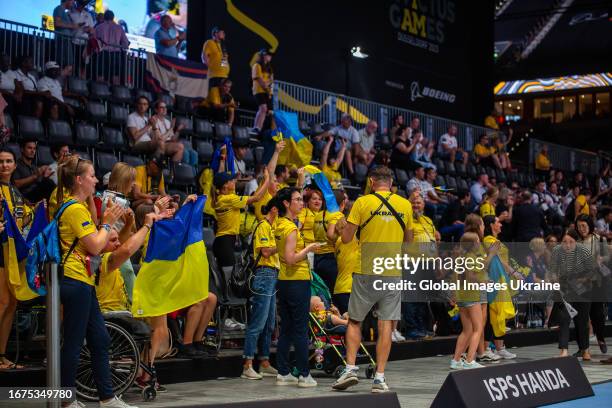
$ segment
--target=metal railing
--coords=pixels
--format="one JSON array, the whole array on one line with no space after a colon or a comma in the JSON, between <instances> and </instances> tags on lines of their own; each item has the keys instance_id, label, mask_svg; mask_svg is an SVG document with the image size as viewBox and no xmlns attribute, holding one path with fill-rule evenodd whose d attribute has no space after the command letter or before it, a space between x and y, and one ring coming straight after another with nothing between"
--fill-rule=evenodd
<instances>
[{"instance_id":1,"label":"metal railing","mask_svg":"<svg viewBox=\"0 0 612 408\"><path fill-rule=\"evenodd\" d=\"M73 66L72 76L93 80L102 80L115 84L121 84L131 88L143 88L146 63L146 52L142 49L133 49L116 46L102 47L101 52L95 52L86 37L77 37L24 24L0 19L0 51L12 57L12 62L15 63L15 57L26 56L32 56L35 70L43 72L45 63L52 60L57 62L63 67L69 65Z\"/></svg>"},{"instance_id":2,"label":"metal railing","mask_svg":"<svg viewBox=\"0 0 612 408\"><path fill-rule=\"evenodd\" d=\"M365 126L366 120L376 120L379 125L380 132L385 134L391 126L391 120L396 115L403 115L407 125L412 118L419 118L425 136L429 139L437 142L441 135L445 134L451 125L456 125L458 130L457 137L459 146L467 150L471 150L481 134L495 132L491 129L423 113L348 96L277 80L274 89L274 109L282 109L296 112L300 120L304 120L311 123L324 123L337 124L341 113L350 113L356 123Z\"/></svg>"},{"instance_id":3,"label":"metal railing","mask_svg":"<svg viewBox=\"0 0 612 408\"><path fill-rule=\"evenodd\" d=\"M529 163L532 168L539 153L543 145L548 145L548 157L551 163L552 168L559 169L565 171L581 171L589 175L595 175L600 170L602 163L602 157L596 153L556 144L536 139L531 138L529 142Z\"/></svg>"}]
</instances>

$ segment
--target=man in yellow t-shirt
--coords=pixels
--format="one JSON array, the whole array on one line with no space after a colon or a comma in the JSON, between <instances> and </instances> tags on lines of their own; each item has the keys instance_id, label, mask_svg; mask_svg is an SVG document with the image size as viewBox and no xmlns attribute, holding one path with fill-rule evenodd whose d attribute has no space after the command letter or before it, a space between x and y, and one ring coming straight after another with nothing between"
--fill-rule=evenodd
<instances>
[{"instance_id":1,"label":"man in yellow t-shirt","mask_svg":"<svg viewBox=\"0 0 612 408\"><path fill-rule=\"evenodd\" d=\"M341 238L337 239L335 247L335 252L338 268L338 273L332 295L333 304L338 308L341 314L343 314L348 311L348 307L354 273L360 273L361 267L361 262L358 242L355 238L347 244L343 243Z\"/></svg>"},{"instance_id":2,"label":"man in yellow t-shirt","mask_svg":"<svg viewBox=\"0 0 612 408\"><path fill-rule=\"evenodd\" d=\"M209 90L220 84L222 79L228 78L230 70L229 59L226 47L225 46L225 31L218 27L214 27L212 30L212 38L208 40L204 43L201 58L202 56L202 62L208 66L208 80Z\"/></svg>"},{"instance_id":3,"label":"man in yellow t-shirt","mask_svg":"<svg viewBox=\"0 0 612 408\"><path fill-rule=\"evenodd\" d=\"M272 98L272 84L274 80L271 64L272 56L271 52L266 49L259 50L259 60L253 64L251 68L252 92L255 98L258 109L255 119L254 124L255 131L263 129L266 117L273 111Z\"/></svg>"},{"instance_id":4,"label":"man in yellow t-shirt","mask_svg":"<svg viewBox=\"0 0 612 408\"><path fill-rule=\"evenodd\" d=\"M230 93L232 85L232 81L226 78L223 78L218 86L210 88L207 97L201 103L199 107L199 113L215 122L219 122L226 123L232 126L234 121L235 114L235 110L238 106L238 104Z\"/></svg>"},{"instance_id":5,"label":"man in yellow t-shirt","mask_svg":"<svg viewBox=\"0 0 612 408\"><path fill-rule=\"evenodd\" d=\"M376 369L372 392L385 392L390 390L385 381L384 372L388 358L392 340L393 322L401 319L401 291L388 285L399 285L401 281L401 270L391 270L389 274L376 274L374 268L377 262L369 263L362 258L362 267L359 273L354 274L348 308L349 320L346 335L346 367L339 379L332 385L332 389L343 390L358 383L356 372L356 355L361 339L361 323L374 305L376 305L379 322L379 334L377 342ZM356 200L347 219L338 221L336 228L342 231L341 238L343 243L351 243L359 229L359 244L361 248L361 258L369 256L363 252L376 252L375 262L380 256L393 257L401 254L403 245L413 241L413 220L412 207L409 201L391 192L393 174L389 168L380 166L372 170L369 175L374 194L363 196ZM369 266L364 271L364 264Z\"/></svg>"},{"instance_id":6,"label":"man in yellow t-shirt","mask_svg":"<svg viewBox=\"0 0 612 408\"><path fill-rule=\"evenodd\" d=\"M492 167L501 168L501 165L499 159L496 154L496 150L495 147L491 146L489 136L486 134L482 134L479 139L479 143L474 146L474 154L475 154L477 163L487 166Z\"/></svg>"}]
</instances>

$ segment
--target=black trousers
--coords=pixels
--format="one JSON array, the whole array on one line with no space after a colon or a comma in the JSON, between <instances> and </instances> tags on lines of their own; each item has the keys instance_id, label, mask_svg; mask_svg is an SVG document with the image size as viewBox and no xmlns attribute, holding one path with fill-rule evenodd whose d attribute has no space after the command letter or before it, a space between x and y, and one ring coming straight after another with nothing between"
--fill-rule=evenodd
<instances>
[{"instance_id":1,"label":"black trousers","mask_svg":"<svg viewBox=\"0 0 612 408\"><path fill-rule=\"evenodd\" d=\"M607 309L607 303L603 302L591 302L590 309L590 318L594 333L598 341L605 341L605 325Z\"/></svg>"},{"instance_id":2,"label":"black trousers","mask_svg":"<svg viewBox=\"0 0 612 408\"><path fill-rule=\"evenodd\" d=\"M578 313L573 319L576 332L576 341L580 350L586 350L589 346L589 313L591 306L591 302L570 302L571 305ZM555 302L551 315L555 317L558 322L560 327L559 334L559 349L568 349L570 330L570 325L571 319L563 302Z\"/></svg>"}]
</instances>

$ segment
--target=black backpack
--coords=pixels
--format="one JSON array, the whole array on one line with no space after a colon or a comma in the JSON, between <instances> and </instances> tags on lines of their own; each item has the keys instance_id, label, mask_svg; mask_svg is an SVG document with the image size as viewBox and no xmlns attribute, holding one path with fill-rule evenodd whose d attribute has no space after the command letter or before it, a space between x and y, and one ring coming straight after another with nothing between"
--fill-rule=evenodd
<instances>
[{"instance_id":1,"label":"black backpack","mask_svg":"<svg viewBox=\"0 0 612 408\"><path fill-rule=\"evenodd\" d=\"M230 278L229 285L232 293L239 298L249 298L252 294L250 283L256 267L261 257L261 250L256 257L253 256L254 240L255 234L260 225L264 222L268 222L264 219L258 223L253 232L250 236L248 244L246 249L242 255L240 264L235 267Z\"/></svg>"}]
</instances>

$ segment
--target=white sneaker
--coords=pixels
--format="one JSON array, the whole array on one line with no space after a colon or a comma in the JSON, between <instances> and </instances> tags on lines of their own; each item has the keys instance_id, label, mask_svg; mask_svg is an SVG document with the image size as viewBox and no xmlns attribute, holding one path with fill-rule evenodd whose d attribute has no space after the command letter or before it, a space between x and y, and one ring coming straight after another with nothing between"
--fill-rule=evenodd
<instances>
[{"instance_id":1,"label":"white sneaker","mask_svg":"<svg viewBox=\"0 0 612 408\"><path fill-rule=\"evenodd\" d=\"M240 322L233 318L230 318L231 321L241 330L245 330L246 326L245 324Z\"/></svg>"},{"instance_id":2,"label":"white sneaker","mask_svg":"<svg viewBox=\"0 0 612 408\"><path fill-rule=\"evenodd\" d=\"M69 405L63 408L85 408L86 406L86 405L82 403L77 400L75 400Z\"/></svg>"},{"instance_id":3,"label":"white sneaker","mask_svg":"<svg viewBox=\"0 0 612 408\"><path fill-rule=\"evenodd\" d=\"M374 379L371 390L372 393L383 393L391 391L386 383L385 379L379 380L381 379Z\"/></svg>"},{"instance_id":4,"label":"white sneaker","mask_svg":"<svg viewBox=\"0 0 612 408\"><path fill-rule=\"evenodd\" d=\"M128 404L118 397L116 395L114 398L106 402L104 402L100 401L99 405L100 407L109 408L137 408L136 406L132 406Z\"/></svg>"},{"instance_id":5,"label":"white sneaker","mask_svg":"<svg viewBox=\"0 0 612 408\"><path fill-rule=\"evenodd\" d=\"M276 385L282 386L287 385L296 385L298 382L298 378L297 378L291 374L283 375L278 374L276 378Z\"/></svg>"},{"instance_id":6,"label":"white sneaker","mask_svg":"<svg viewBox=\"0 0 612 408\"><path fill-rule=\"evenodd\" d=\"M406 341L406 339L398 330L394 330L392 334L392 339L395 338L393 341L397 342Z\"/></svg>"},{"instance_id":7,"label":"white sneaker","mask_svg":"<svg viewBox=\"0 0 612 408\"><path fill-rule=\"evenodd\" d=\"M260 374L255 371L252 367L253 366L247 366L249 367L244 367L241 376L242 379L255 380L259 380L263 379L263 375Z\"/></svg>"},{"instance_id":8,"label":"white sneaker","mask_svg":"<svg viewBox=\"0 0 612 408\"><path fill-rule=\"evenodd\" d=\"M341 376L332 384L332 389L337 390L345 390L350 387L358 384L359 380L357 376L357 369L349 369L345 367L342 372Z\"/></svg>"},{"instance_id":9,"label":"white sneaker","mask_svg":"<svg viewBox=\"0 0 612 408\"><path fill-rule=\"evenodd\" d=\"M315 387L317 386L317 383L310 374L306 377L300 376L298 380L298 387L304 388Z\"/></svg>"},{"instance_id":10,"label":"white sneaker","mask_svg":"<svg viewBox=\"0 0 612 408\"><path fill-rule=\"evenodd\" d=\"M465 361L462 362L463 368L464 369L470 369L481 368L485 367L474 360L470 363L469 363Z\"/></svg>"},{"instance_id":11,"label":"white sneaker","mask_svg":"<svg viewBox=\"0 0 612 408\"><path fill-rule=\"evenodd\" d=\"M502 358L502 357L493 352L491 349L487 348L485 352L481 355L479 356L479 360L483 362L499 362Z\"/></svg>"},{"instance_id":12,"label":"white sneaker","mask_svg":"<svg viewBox=\"0 0 612 408\"><path fill-rule=\"evenodd\" d=\"M266 367L264 367L260 366L259 373L261 376L266 377L275 377L278 375L278 371L273 367L270 365Z\"/></svg>"},{"instance_id":13,"label":"white sneaker","mask_svg":"<svg viewBox=\"0 0 612 408\"><path fill-rule=\"evenodd\" d=\"M460 370L464 368L463 365L463 359L458 360L460 361L456 361L453 359L451 359L450 365L450 369L455 370Z\"/></svg>"},{"instance_id":14,"label":"white sneaker","mask_svg":"<svg viewBox=\"0 0 612 408\"><path fill-rule=\"evenodd\" d=\"M506 348L504 348L497 351L496 354L501 358L511 360L509 359L514 359L517 357L516 354L514 354L506 350Z\"/></svg>"}]
</instances>

